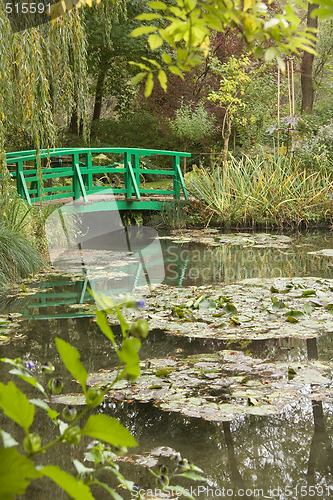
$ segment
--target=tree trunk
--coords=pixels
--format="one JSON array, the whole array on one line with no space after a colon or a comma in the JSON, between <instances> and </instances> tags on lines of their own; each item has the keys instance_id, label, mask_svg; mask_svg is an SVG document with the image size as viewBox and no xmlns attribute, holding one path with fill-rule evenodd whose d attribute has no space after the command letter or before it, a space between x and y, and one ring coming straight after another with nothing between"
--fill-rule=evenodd
<instances>
[{"instance_id":1,"label":"tree trunk","mask_svg":"<svg viewBox=\"0 0 333 500\"><path fill-rule=\"evenodd\" d=\"M101 64L96 85L95 100L93 115L93 121L95 120L99 120L101 116L102 102L104 91L104 83L108 67L105 63L105 61Z\"/></svg>"},{"instance_id":2,"label":"tree trunk","mask_svg":"<svg viewBox=\"0 0 333 500\"><path fill-rule=\"evenodd\" d=\"M72 134L76 135L80 135L80 130L79 132L77 120L78 118L77 114L76 105L75 108L73 110L70 122L70 126L69 127Z\"/></svg>"},{"instance_id":3,"label":"tree trunk","mask_svg":"<svg viewBox=\"0 0 333 500\"><path fill-rule=\"evenodd\" d=\"M222 136L224 140L224 148L223 161L226 162L228 158L228 154L229 142L231 134L232 128L232 123L230 119L228 117L226 120L225 126L223 130Z\"/></svg>"},{"instance_id":4,"label":"tree trunk","mask_svg":"<svg viewBox=\"0 0 333 500\"><path fill-rule=\"evenodd\" d=\"M314 55L307 52L304 52L301 65L301 78L302 96L302 100L301 113L311 114L313 109L314 90L313 81L313 67ZM318 24L318 17L312 18L311 14L314 9L318 8L318 4L312 4L308 3L307 22L307 26L313 28L317 28Z\"/></svg>"}]
</instances>

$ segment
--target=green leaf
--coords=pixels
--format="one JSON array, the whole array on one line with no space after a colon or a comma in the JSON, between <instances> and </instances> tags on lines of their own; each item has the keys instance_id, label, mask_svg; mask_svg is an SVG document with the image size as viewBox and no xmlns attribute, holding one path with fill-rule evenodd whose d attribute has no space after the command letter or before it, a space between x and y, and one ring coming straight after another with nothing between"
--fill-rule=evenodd
<instances>
[{"instance_id":1,"label":"green leaf","mask_svg":"<svg viewBox=\"0 0 333 500\"><path fill-rule=\"evenodd\" d=\"M4 448L8 448L16 446L19 444L12 436L10 433L8 433L2 429L0 429L0 433L2 437L3 442L3 446Z\"/></svg>"},{"instance_id":2,"label":"green leaf","mask_svg":"<svg viewBox=\"0 0 333 500\"><path fill-rule=\"evenodd\" d=\"M67 342L57 337L55 340L57 349L63 362L67 369L81 385L85 392L85 387L88 376L88 374L79 359L80 355L78 351L72 346Z\"/></svg>"},{"instance_id":3,"label":"green leaf","mask_svg":"<svg viewBox=\"0 0 333 500\"><path fill-rule=\"evenodd\" d=\"M161 86L164 91L166 92L167 90L167 78L166 74L164 70L160 70L158 74L158 78Z\"/></svg>"},{"instance_id":4,"label":"green leaf","mask_svg":"<svg viewBox=\"0 0 333 500\"><path fill-rule=\"evenodd\" d=\"M94 484L96 484L105 489L110 495L114 500L123 500L123 497L122 497L112 488L105 483L95 479L94 482Z\"/></svg>"},{"instance_id":5,"label":"green leaf","mask_svg":"<svg viewBox=\"0 0 333 500\"><path fill-rule=\"evenodd\" d=\"M272 309L275 310L280 310L286 308L286 306L283 301L278 300L276 297L272 297L271 299L273 304Z\"/></svg>"},{"instance_id":6,"label":"green leaf","mask_svg":"<svg viewBox=\"0 0 333 500\"><path fill-rule=\"evenodd\" d=\"M284 60L278 55L276 56L276 60L281 71L284 72L285 70L286 65Z\"/></svg>"},{"instance_id":7,"label":"green leaf","mask_svg":"<svg viewBox=\"0 0 333 500\"><path fill-rule=\"evenodd\" d=\"M33 421L35 413L35 408L29 401L25 394L16 387L14 383L10 381L7 385L0 383L0 406L6 415L18 424L28 433L29 428Z\"/></svg>"},{"instance_id":8,"label":"green leaf","mask_svg":"<svg viewBox=\"0 0 333 500\"><path fill-rule=\"evenodd\" d=\"M141 72L139 73L133 77L132 78L130 82L131 85L135 85L139 83L145 77L147 73L145 72Z\"/></svg>"},{"instance_id":9,"label":"green leaf","mask_svg":"<svg viewBox=\"0 0 333 500\"><path fill-rule=\"evenodd\" d=\"M26 456L19 454L16 448L11 447L9 448L0 448L0 498L3 500L12 500L13 495L23 495L28 485L30 484L31 480L40 476L33 463Z\"/></svg>"},{"instance_id":10,"label":"green leaf","mask_svg":"<svg viewBox=\"0 0 333 500\"><path fill-rule=\"evenodd\" d=\"M327 19L333 18L333 7L319 7L321 8L314 9L311 14L311 17L314 18L318 16L319 17L322 19Z\"/></svg>"},{"instance_id":11,"label":"green leaf","mask_svg":"<svg viewBox=\"0 0 333 500\"><path fill-rule=\"evenodd\" d=\"M223 307L222 311L226 314L235 315L238 313L237 309L234 304L233 304L229 302Z\"/></svg>"},{"instance_id":12,"label":"green leaf","mask_svg":"<svg viewBox=\"0 0 333 500\"><path fill-rule=\"evenodd\" d=\"M40 469L41 474L48 477L61 487L65 491L67 492L70 497L79 500L95 500L88 486L81 481L64 471L63 471L57 466L50 465Z\"/></svg>"},{"instance_id":13,"label":"green leaf","mask_svg":"<svg viewBox=\"0 0 333 500\"><path fill-rule=\"evenodd\" d=\"M293 316L289 315L288 314L287 321L290 323L298 323L299 320Z\"/></svg>"},{"instance_id":14,"label":"green leaf","mask_svg":"<svg viewBox=\"0 0 333 500\"><path fill-rule=\"evenodd\" d=\"M207 478L204 477L200 475L193 472L183 472L185 473L177 474L177 476L185 477L192 480L197 481L202 481L207 482Z\"/></svg>"},{"instance_id":15,"label":"green leaf","mask_svg":"<svg viewBox=\"0 0 333 500\"><path fill-rule=\"evenodd\" d=\"M134 37L142 36L142 35L150 33L155 32L157 28L153 26L142 26L133 30L130 35Z\"/></svg>"},{"instance_id":16,"label":"green leaf","mask_svg":"<svg viewBox=\"0 0 333 500\"><path fill-rule=\"evenodd\" d=\"M162 56L162 58L165 64L170 64L172 59L170 55L166 53L163 53Z\"/></svg>"},{"instance_id":17,"label":"green leaf","mask_svg":"<svg viewBox=\"0 0 333 500\"><path fill-rule=\"evenodd\" d=\"M269 61L275 58L278 54L278 50L274 47L269 47L265 52L265 60L268 61Z\"/></svg>"},{"instance_id":18,"label":"green leaf","mask_svg":"<svg viewBox=\"0 0 333 500\"><path fill-rule=\"evenodd\" d=\"M44 401L40 399L30 399L29 401L36 406L41 408L47 411L48 415L52 420L56 419L59 414L56 410L54 410Z\"/></svg>"},{"instance_id":19,"label":"green leaf","mask_svg":"<svg viewBox=\"0 0 333 500\"><path fill-rule=\"evenodd\" d=\"M154 85L153 79L153 75L150 71L147 77L145 91L145 96L146 98L150 96L152 92Z\"/></svg>"},{"instance_id":20,"label":"green leaf","mask_svg":"<svg viewBox=\"0 0 333 500\"><path fill-rule=\"evenodd\" d=\"M153 9L160 10L165 10L167 9L167 5L164 2L160 1L154 1L156 0L149 2L147 5Z\"/></svg>"},{"instance_id":21,"label":"green leaf","mask_svg":"<svg viewBox=\"0 0 333 500\"><path fill-rule=\"evenodd\" d=\"M139 15L134 19L138 20L143 21L149 21L162 18L160 14L152 13L144 13Z\"/></svg>"},{"instance_id":22,"label":"green leaf","mask_svg":"<svg viewBox=\"0 0 333 500\"><path fill-rule=\"evenodd\" d=\"M38 381L38 380L29 373L21 368L15 368L9 371L9 373L19 376L22 380L24 380L41 391L44 395L46 395L45 391L43 387Z\"/></svg>"},{"instance_id":23,"label":"green leaf","mask_svg":"<svg viewBox=\"0 0 333 500\"><path fill-rule=\"evenodd\" d=\"M184 78L182 71L179 68L179 67L171 65L172 66L168 66L169 71L177 76L181 77L183 80Z\"/></svg>"},{"instance_id":24,"label":"green leaf","mask_svg":"<svg viewBox=\"0 0 333 500\"><path fill-rule=\"evenodd\" d=\"M138 446L135 440L128 430L123 426L120 423L116 418L112 418L102 414L90 416L85 426L82 431L82 434L104 441L112 445L129 447Z\"/></svg>"},{"instance_id":25,"label":"green leaf","mask_svg":"<svg viewBox=\"0 0 333 500\"><path fill-rule=\"evenodd\" d=\"M114 338L113 332L109 324L108 325L107 317L105 311L99 310L96 313L96 315L97 323L101 330L104 334L112 343L115 348L116 344Z\"/></svg>"},{"instance_id":26,"label":"green leaf","mask_svg":"<svg viewBox=\"0 0 333 500\"><path fill-rule=\"evenodd\" d=\"M152 50L154 50L160 47L163 43L163 39L157 34L153 34L148 37L148 42L151 49Z\"/></svg>"},{"instance_id":27,"label":"green leaf","mask_svg":"<svg viewBox=\"0 0 333 500\"><path fill-rule=\"evenodd\" d=\"M284 314L287 316L291 316L295 318L304 317L304 313L302 311L296 310L291 310Z\"/></svg>"},{"instance_id":28,"label":"green leaf","mask_svg":"<svg viewBox=\"0 0 333 500\"><path fill-rule=\"evenodd\" d=\"M92 472L96 472L94 468L89 468L87 467L78 460L74 458L73 462L78 474L83 474Z\"/></svg>"},{"instance_id":29,"label":"green leaf","mask_svg":"<svg viewBox=\"0 0 333 500\"><path fill-rule=\"evenodd\" d=\"M305 297L316 295L316 291L314 290L305 290L302 292L302 296Z\"/></svg>"},{"instance_id":30,"label":"green leaf","mask_svg":"<svg viewBox=\"0 0 333 500\"><path fill-rule=\"evenodd\" d=\"M141 342L136 338L131 337L124 340L122 344L122 349L118 353L119 358L121 362L126 364L123 375L129 375L133 379L137 378L140 374L140 360L138 355L138 351L141 346Z\"/></svg>"}]
</instances>

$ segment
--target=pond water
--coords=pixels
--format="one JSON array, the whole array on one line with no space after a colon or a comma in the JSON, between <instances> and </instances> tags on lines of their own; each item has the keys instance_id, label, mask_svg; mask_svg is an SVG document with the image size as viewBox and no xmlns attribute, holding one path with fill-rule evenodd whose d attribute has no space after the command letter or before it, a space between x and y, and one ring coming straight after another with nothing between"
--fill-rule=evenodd
<instances>
[{"instance_id":1,"label":"pond water","mask_svg":"<svg viewBox=\"0 0 333 500\"><path fill-rule=\"evenodd\" d=\"M239 414L229 420L215 421L184 415L176 411L164 411L150 402L123 402L112 399L105 400L98 410L118 417L140 443L134 454L146 454L156 447L161 453L169 447L175 449L204 470L209 480L208 486L195 482L184 484L196 498L314 498L327 499L333 496L333 393L329 398L309 397L312 384L307 384L307 397L288 401L279 413L271 415ZM54 344L55 335L70 342L81 352L81 359L88 371L110 370L116 366L117 360L107 339L100 333L92 312L93 301L87 289L94 282L95 289L115 289L139 296L148 290L138 278L129 284L128 275L137 275L136 267L141 263L130 253L117 254L118 264L114 266L107 276L103 275L103 247L91 256L89 272L94 267L93 274L65 267L65 272L51 272L37 280L27 282L25 292L14 290L0 296L0 314L20 314L19 321L9 336L2 334L1 357L20 357L41 364L50 359L60 371L60 364ZM333 253L321 251L333 249L333 233L326 231L286 235L246 233L225 234L214 230L205 232L162 234L160 240L165 272L163 283L172 287L195 287L204 291L211 285L221 285L247 279L310 277L333 279ZM154 328L140 350L140 358L145 361L155 358L186 359L191 356L239 350L263 362L306 363L310 359L325 363L333 362L333 334L331 330L317 337L314 332L312 338L288 337L252 339L246 342L242 339L198 338L167 332L162 328ZM124 462L121 467L142 489L155 488L154 482L145 468ZM46 482L29 486L25 498L51 498L56 488ZM55 449L52 459L69 468L74 452L69 446L67 454ZM40 432L46 437L53 432L42 412L39 416ZM64 393L77 393L77 385L72 382L70 375L62 374L65 380ZM1 380L8 380L8 366L0 364ZM96 498L106 498L105 494L95 490ZM56 498L67 498L59 489ZM150 259L146 269L155 269Z\"/></svg>"}]
</instances>

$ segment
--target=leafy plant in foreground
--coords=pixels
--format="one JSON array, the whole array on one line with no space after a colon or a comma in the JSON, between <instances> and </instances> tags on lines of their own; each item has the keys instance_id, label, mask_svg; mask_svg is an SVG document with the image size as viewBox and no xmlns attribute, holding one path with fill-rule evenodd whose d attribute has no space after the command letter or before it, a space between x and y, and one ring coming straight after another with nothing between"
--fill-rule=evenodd
<instances>
[{"instance_id":1,"label":"leafy plant in foreground","mask_svg":"<svg viewBox=\"0 0 333 500\"><path fill-rule=\"evenodd\" d=\"M96 319L101 330L111 342L119 358L119 365L114 380L102 389L87 386L88 373L80 360L79 352L66 341L56 337L56 346L63 364L81 386L85 397L85 404L83 410L79 412L72 406L65 406L61 415L50 406L53 394L59 394L64 386L61 379L53 376L54 366L49 362L41 367L41 375L50 377L47 384L42 384L34 372L35 366L31 361L25 363L20 359L3 358L0 360L13 366L10 372L31 385L41 393L41 397L31 399L11 381L6 384L0 383L0 406L6 416L24 431L23 447L24 453L18 452L19 442L4 429L0 429L3 445L0 449L0 499L11 499L15 495L24 494L32 480L43 477L48 477L62 488L71 498L83 500L93 499L90 486L98 486L104 489L113 499L118 500L122 498L110 485L99 479L101 472L110 472L121 486L130 491L135 491L133 482L126 479L121 473L115 459L117 455L126 453L128 448L138 445L128 430L116 419L103 414L85 416L101 404L106 394L116 382L122 379L133 381L140 375L139 358L138 353L141 347L141 340L148 336L148 323L140 317L129 326L122 312L123 307L141 309L144 305L144 299L134 300L129 298L117 304L107 296L99 296L93 293L97 306ZM88 467L75 458L73 462L77 472L76 478L56 465L34 465L34 457L45 453L58 444L68 443L74 447L80 443L82 436L88 436L93 439L84 458L93 463L94 467ZM44 444L39 434L33 430L36 407L45 411L59 435ZM191 465L182 468L182 460L172 475L182 476L197 480L204 479L195 472L201 470ZM118 345L107 319L107 314L116 315L122 331L122 343ZM169 477L164 469L164 473L157 474L157 485L169 486ZM183 488L174 486L186 496L193 498Z\"/></svg>"}]
</instances>

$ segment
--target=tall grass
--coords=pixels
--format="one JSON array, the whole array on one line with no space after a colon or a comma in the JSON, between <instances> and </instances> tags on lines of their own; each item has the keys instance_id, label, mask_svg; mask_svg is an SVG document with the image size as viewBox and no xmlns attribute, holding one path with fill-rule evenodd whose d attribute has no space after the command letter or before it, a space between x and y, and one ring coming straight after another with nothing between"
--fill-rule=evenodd
<instances>
[{"instance_id":1,"label":"tall grass","mask_svg":"<svg viewBox=\"0 0 333 500\"><path fill-rule=\"evenodd\" d=\"M186 176L187 185L191 194L214 212L223 223L247 226L254 225L286 226L325 222L330 220L333 214L332 200L333 192L333 174L326 170L318 171L310 171L300 167L298 162L290 157L282 156L268 156L263 154L252 159L246 156L239 160L231 157L230 161L223 164L218 164L210 170L195 167L193 171Z\"/></svg>"},{"instance_id":2,"label":"tall grass","mask_svg":"<svg viewBox=\"0 0 333 500\"><path fill-rule=\"evenodd\" d=\"M14 230L9 229L5 224L1 223L0 226L0 286L7 282L17 282L28 276L28 275L36 272L43 266L43 260L35 246L22 234Z\"/></svg>"},{"instance_id":3,"label":"tall grass","mask_svg":"<svg viewBox=\"0 0 333 500\"><path fill-rule=\"evenodd\" d=\"M0 196L0 287L5 283L19 281L31 274L36 272L45 264L39 251L43 246L42 236L43 236L42 226L44 225L43 214L39 212L40 209L36 207L31 207L21 198L17 195L16 191L13 187L9 186L5 193L3 189Z\"/></svg>"}]
</instances>

